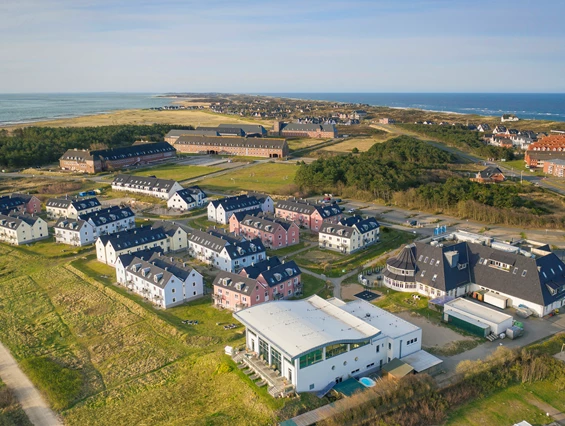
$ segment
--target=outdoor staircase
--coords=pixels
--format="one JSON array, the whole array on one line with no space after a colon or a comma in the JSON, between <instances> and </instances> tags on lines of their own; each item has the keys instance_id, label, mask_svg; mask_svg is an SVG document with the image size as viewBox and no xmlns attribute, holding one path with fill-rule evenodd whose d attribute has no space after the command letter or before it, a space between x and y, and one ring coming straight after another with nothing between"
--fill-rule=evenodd
<instances>
[{"instance_id":1,"label":"outdoor staircase","mask_svg":"<svg viewBox=\"0 0 565 426\"><path fill-rule=\"evenodd\" d=\"M486 336L487 339L492 342L500 338L499 337L499 336L493 333L489 334L491 335Z\"/></svg>"}]
</instances>

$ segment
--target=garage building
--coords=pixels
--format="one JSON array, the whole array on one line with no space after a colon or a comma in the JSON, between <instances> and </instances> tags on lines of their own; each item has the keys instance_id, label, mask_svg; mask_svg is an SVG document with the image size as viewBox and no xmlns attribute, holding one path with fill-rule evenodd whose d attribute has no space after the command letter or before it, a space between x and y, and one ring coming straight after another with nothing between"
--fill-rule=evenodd
<instances>
[{"instance_id":1,"label":"garage building","mask_svg":"<svg viewBox=\"0 0 565 426\"><path fill-rule=\"evenodd\" d=\"M458 298L444 304L444 321L451 323L467 331L480 336L485 337L492 333L498 335L504 332L513 325L513 317L470 300L461 298Z\"/></svg>"}]
</instances>

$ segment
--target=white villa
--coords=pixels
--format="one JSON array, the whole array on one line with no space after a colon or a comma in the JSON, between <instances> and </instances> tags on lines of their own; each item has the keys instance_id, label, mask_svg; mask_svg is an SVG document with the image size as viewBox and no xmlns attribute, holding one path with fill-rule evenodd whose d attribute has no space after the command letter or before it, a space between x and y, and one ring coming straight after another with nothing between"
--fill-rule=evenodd
<instances>
[{"instance_id":1,"label":"white villa","mask_svg":"<svg viewBox=\"0 0 565 426\"><path fill-rule=\"evenodd\" d=\"M82 246L92 244L96 241L97 235L95 229L92 224L85 220L77 219L60 218L54 227L55 233L55 238L56 242L75 246Z\"/></svg>"},{"instance_id":2,"label":"white villa","mask_svg":"<svg viewBox=\"0 0 565 426\"><path fill-rule=\"evenodd\" d=\"M177 263L171 258L166 257L159 253L155 253L147 260L134 256L126 266L120 262L116 263L116 274L119 283L125 286L159 306L166 309L203 296L203 278L201 274L184 263Z\"/></svg>"},{"instance_id":3,"label":"white villa","mask_svg":"<svg viewBox=\"0 0 565 426\"><path fill-rule=\"evenodd\" d=\"M325 300L315 295L306 299L293 301L274 301L253 306L234 313L234 317L246 326L246 347L271 365L294 386L297 392L319 391L351 377L360 377L380 369L395 358L400 359L421 351L422 329L366 301L358 300L346 303L336 298Z\"/></svg>"},{"instance_id":4,"label":"white villa","mask_svg":"<svg viewBox=\"0 0 565 426\"><path fill-rule=\"evenodd\" d=\"M167 208L174 209L180 211L187 211L199 207L203 205L207 202L207 197L205 193L197 186L194 186L182 189L175 192L167 202Z\"/></svg>"},{"instance_id":5,"label":"white villa","mask_svg":"<svg viewBox=\"0 0 565 426\"><path fill-rule=\"evenodd\" d=\"M133 253L143 250L158 248L165 252L169 251L168 236L162 228L147 227L145 228L140 228L124 231L109 235L101 235L96 241L97 260L113 267L119 255Z\"/></svg>"},{"instance_id":6,"label":"white villa","mask_svg":"<svg viewBox=\"0 0 565 426\"><path fill-rule=\"evenodd\" d=\"M90 198L80 199L59 198L49 199L46 204L47 215L49 219L54 219L62 217L75 219L82 214L87 214L101 209L101 205L98 199L94 197Z\"/></svg>"},{"instance_id":7,"label":"white villa","mask_svg":"<svg viewBox=\"0 0 565 426\"><path fill-rule=\"evenodd\" d=\"M184 188L176 181L172 180L159 179L155 177L148 177L120 174L118 174L114 179L112 183L112 190L129 192L142 194L167 200L169 200L174 193Z\"/></svg>"},{"instance_id":8,"label":"white villa","mask_svg":"<svg viewBox=\"0 0 565 426\"><path fill-rule=\"evenodd\" d=\"M325 221L319 231L319 247L347 254L353 253L361 249L378 242L380 237L380 227L375 218L371 218L363 219L359 216L355 216L345 219L341 219L338 224L333 224Z\"/></svg>"},{"instance_id":9,"label":"white villa","mask_svg":"<svg viewBox=\"0 0 565 426\"><path fill-rule=\"evenodd\" d=\"M7 215L3 214L0 214L0 241L15 245L27 244L49 237L47 223L40 217L23 213L16 213L14 212Z\"/></svg>"},{"instance_id":10,"label":"white villa","mask_svg":"<svg viewBox=\"0 0 565 426\"><path fill-rule=\"evenodd\" d=\"M208 205L208 220L222 224L229 224L229 218L235 213L246 211L255 210L269 204L264 202L262 202L253 196L241 195L240 196L228 197L221 199L211 201Z\"/></svg>"}]
</instances>

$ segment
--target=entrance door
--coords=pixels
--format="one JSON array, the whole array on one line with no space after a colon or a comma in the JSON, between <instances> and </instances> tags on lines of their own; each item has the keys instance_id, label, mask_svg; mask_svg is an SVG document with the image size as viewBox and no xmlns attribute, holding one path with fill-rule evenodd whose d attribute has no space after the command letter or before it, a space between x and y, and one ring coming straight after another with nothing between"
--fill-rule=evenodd
<instances>
[{"instance_id":1,"label":"entrance door","mask_svg":"<svg viewBox=\"0 0 565 426\"><path fill-rule=\"evenodd\" d=\"M289 367L288 369L287 374L289 382L292 383L292 371Z\"/></svg>"},{"instance_id":2,"label":"entrance door","mask_svg":"<svg viewBox=\"0 0 565 426\"><path fill-rule=\"evenodd\" d=\"M251 339L251 350L254 352L256 352L255 347L255 340L253 339Z\"/></svg>"}]
</instances>

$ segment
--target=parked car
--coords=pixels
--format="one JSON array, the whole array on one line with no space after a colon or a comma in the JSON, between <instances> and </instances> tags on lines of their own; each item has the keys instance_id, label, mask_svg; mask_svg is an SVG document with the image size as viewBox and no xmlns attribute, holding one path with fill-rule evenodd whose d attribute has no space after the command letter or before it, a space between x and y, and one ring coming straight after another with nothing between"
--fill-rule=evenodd
<instances>
[{"instance_id":1,"label":"parked car","mask_svg":"<svg viewBox=\"0 0 565 426\"><path fill-rule=\"evenodd\" d=\"M355 209L353 208L349 208L347 212L351 214L353 214L355 211Z\"/></svg>"}]
</instances>

